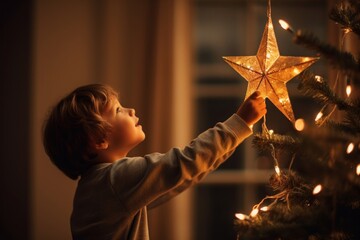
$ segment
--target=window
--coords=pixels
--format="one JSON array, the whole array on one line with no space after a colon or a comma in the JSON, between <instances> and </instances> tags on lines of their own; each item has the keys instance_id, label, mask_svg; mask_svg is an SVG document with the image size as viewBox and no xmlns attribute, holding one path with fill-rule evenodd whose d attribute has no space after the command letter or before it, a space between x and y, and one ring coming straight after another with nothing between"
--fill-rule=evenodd
<instances>
[{"instance_id":1,"label":"window","mask_svg":"<svg viewBox=\"0 0 360 240\"><path fill-rule=\"evenodd\" d=\"M195 22L194 31L196 51L196 77L195 82L197 111L197 129L198 133L231 115L243 100L246 90L247 82L222 60L222 56L238 56L255 55L266 23L266 16L267 0L195 0ZM268 178L274 173L272 158L259 155L256 150L251 147L253 138L249 138L239 146L231 158L195 188L195 199L194 205L196 212L194 239L216 240L221 239L236 239L233 222L235 213L240 212L248 214L254 204L258 203L268 192L267 186ZM282 29L277 22L279 18L285 19L296 29L300 28L312 31L324 41L327 37L327 1L293 0L272 0L272 17L280 53L284 56L312 56L316 54L292 43L292 35ZM320 108L316 105L310 104L311 100L299 94L297 88L298 82L295 77L287 85L296 119L302 117L307 121L312 121ZM276 132L284 134L294 131L291 123L267 100L268 113L266 117L267 126ZM326 75L326 68L320 60L310 69L318 74ZM286 158L280 160L281 168L287 168L289 164ZM254 127L254 132L262 131L259 123Z\"/></svg>"}]
</instances>

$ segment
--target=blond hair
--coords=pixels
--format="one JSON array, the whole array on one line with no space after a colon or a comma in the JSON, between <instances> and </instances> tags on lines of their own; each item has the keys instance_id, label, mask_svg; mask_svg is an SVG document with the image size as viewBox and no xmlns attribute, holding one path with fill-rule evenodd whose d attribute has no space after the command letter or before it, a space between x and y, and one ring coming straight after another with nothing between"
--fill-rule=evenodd
<instances>
[{"instance_id":1,"label":"blond hair","mask_svg":"<svg viewBox=\"0 0 360 240\"><path fill-rule=\"evenodd\" d=\"M117 98L118 94L110 87L102 84L92 84L79 87L65 97L53 108L44 124L43 133L43 143L46 153L54 164L66 175L72 179L76 180L84 171L94 164L93 158L96 157L93 150L92 146L106 138L111 130L111 126L102 118L101 114L113 97Z\"/></svg>"}]
</instances>

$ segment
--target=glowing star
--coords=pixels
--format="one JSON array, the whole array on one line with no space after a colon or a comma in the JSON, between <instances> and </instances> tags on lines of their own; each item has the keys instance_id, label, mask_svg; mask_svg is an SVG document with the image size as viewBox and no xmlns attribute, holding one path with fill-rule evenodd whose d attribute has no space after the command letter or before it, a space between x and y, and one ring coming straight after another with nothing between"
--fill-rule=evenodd
<instances>
[{"instance_id":1,"label":"glowing star","mask_svg":"<svg viewBox=\"0 0 360 240\"><path fill-rule=\"evenodd\" d=\"M268 0L268 5L267 14L268 20L264 30L262 38L256 56L231 56L223 57L226 62L244 78L248 81L248 85L245 98L251 95L254 91L259 90L264 98L268 98L293 124L295 120L286 85L287 82L307 68L320 58L302 57L280 56L271 17L271 9L270 0Z\"/></svg>"}]
</instances>

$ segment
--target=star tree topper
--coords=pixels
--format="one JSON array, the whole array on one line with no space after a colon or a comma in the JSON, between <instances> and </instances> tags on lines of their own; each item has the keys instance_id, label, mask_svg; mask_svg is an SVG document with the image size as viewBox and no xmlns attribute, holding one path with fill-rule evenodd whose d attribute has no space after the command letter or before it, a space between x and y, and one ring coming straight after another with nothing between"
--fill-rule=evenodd
<instances>
[{"instance_id":1,"label":"star tree topper","mask_svg":"<svg viewBox=\"0 0 360 240\"><path fill-rule=\"evenodd\" d=\"M268 98L293 124L295 119L288 93L286 86L287 82L307 68L320 58L304 57L280 56L271 17L271 5L270 0L268 0L267 16L268 18L256 56L231 56L223 57L226 62L233 68L244 78L248 81L248 85L245 98L247 97L257 90L259 90L264 98Z\"/></svg>"}]
</instances>

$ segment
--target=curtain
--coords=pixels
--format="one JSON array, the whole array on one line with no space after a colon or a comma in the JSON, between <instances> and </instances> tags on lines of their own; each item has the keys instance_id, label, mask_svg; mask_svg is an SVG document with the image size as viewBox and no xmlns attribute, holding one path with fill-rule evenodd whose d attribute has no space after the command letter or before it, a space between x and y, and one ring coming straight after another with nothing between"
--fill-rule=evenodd
<instances>
[{"instance_id":1,"label":"curtain","mask_svg":"<svg viewBox=\"0 0 360 240\"><path fill-rule=\"evenodd\" d=\"M109 0L101 2L101 22L99 26L99 46L103 46L99 51L100 77L103 81L112 85L120 92L120 100L123 105L135 108L146 135L146 139L131 155L142 155L152 152L165 152L175 146L183 146L191 139L192 127L192 96L191 85L192 73L191 4L191 0L168 0L114 1ZM150 235L152 239L172 240L181 239L191 239L191 191L187 191L163 206L149 212Z\"/></svg>"}]
</instances>

